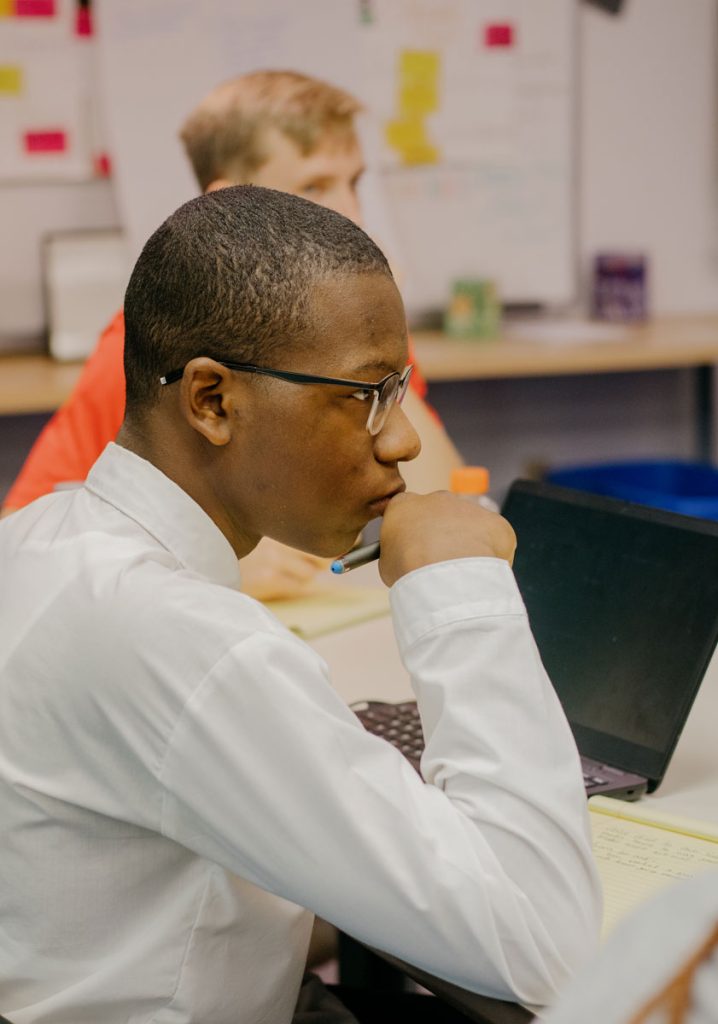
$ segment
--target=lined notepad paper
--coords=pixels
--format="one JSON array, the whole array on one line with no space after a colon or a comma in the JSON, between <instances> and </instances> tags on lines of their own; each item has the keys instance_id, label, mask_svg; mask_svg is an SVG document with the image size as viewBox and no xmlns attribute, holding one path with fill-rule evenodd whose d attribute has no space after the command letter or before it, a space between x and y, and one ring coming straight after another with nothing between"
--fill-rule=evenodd
<instances>
[{"instance_id":1,"label":"lined notepad paper","mask_svg":"<svg viewBox=\"0 0 718 1024\"><path fill-rule=\"evenodd\" d=\"M345 627L388 614L390 609L388 590L375 587L365 588L352 586L344 588L330 588L296 599L270 601L265 604L289 629L308 640Z\"/></svg>"},{"instance_id":2,"label":"lined notepad paper","mask_svg":"<svg viewBox=\"0 0 718 1024\"><path fill-rule=\"evenodd\" d=\"M596 796L588 800L594 852L604 888L604 916L602 933L604 938L619 919L657 891L676 880L692 876L709 867L718 868L718 824L682 818L652 810L650 802L629 803L607 797Z\"/></svg>"}]
</instances>

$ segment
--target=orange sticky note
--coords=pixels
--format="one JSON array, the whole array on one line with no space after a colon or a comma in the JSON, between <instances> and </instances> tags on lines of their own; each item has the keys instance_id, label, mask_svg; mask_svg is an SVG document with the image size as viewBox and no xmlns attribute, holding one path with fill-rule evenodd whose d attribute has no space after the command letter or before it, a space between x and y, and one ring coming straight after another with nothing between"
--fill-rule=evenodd
<instances>
[{"instance_id":1,"label":"orange sticky note","mask_svg":"<svg viewBox=\"0 0 718 1024\"><path fill-rule=\"evenodd\" d=\"M0 0L0 17L7 17L11 16L14 12L14 0Z\"/></svg>"}]
</instances>

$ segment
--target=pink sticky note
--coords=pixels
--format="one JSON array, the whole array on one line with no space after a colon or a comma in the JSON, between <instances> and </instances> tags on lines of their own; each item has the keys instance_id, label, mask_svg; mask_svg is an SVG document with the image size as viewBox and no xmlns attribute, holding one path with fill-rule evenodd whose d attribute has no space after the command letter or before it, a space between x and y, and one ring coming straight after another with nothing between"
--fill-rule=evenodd
<instances>
[{"instance_id":1,"label":"pink sticky note","mask_svg":"<svg viewBox=\"0 0 718 1024\"><path fill-rule=\"evenodd\" d=\"M514 26L510 23L490 23L484 27L484 42L487 47L509 47L513 45L514 41Z\"/></svg>"},{"instance_id":2,"label":"pink sticky note","mask_svg":"<svg viewBox=\"0 0 718 1024\"><path fill-rule=\"evenodd\" d=\"M56 0L15 0L15 16L20 17L53 17L56 13Z\"/></svg>"},{"instance_id":3,"label":"pink sticky note","mask_svg":"<svg viewBox=\"0 0 718 1024\"><path fill-rule=\"evenodd\" d=\"M44 153L61 153L66 151L68 144L67 135L65 131L54 129L24 132L23 140L25 152L29 154Z\"/></svg>"},{"instance_id":4,"label":"pink sticky note","mask_svg":"<svg viewBox=\"0 0 718 1024\"><path fill-rule=\"evenodd\" d=\"M110 156L107 152L100 152L93 157L93 166L94 172L97 177L110 177L112 174L112 164Z\"/></svg>"},{"instance_id":5,"label":"pink sticky note","mask_svg":"<svg viewBox=\"0 0 718 1024\"><path fill-rule=\"evenodd\" d=\"M90 9L86 7L82 7L77 10L76 14L75 31L78 36L89 36L93 35L93 26L92 13Z\"/></svg>"}]
</instances>

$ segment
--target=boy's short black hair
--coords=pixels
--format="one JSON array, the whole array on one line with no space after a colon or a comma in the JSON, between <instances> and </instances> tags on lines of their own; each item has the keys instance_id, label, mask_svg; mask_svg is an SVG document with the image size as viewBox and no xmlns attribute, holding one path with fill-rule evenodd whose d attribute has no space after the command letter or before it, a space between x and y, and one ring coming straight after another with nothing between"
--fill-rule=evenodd
<instances>
[{"instance_id":1,"label":"boy's short black hair","mask_svg":"<svg viewBox=\"0 0 718 1024\"><path fill-rule=\"evenodd\" d=\"M219 190L189 201L172 214L148 240L133 270L125 296L125 364L127 413L136 415L151 406L159 396L159 377L199 356L278 367L284 350L310 340L312 286L322 279L370 273L392 276L387 262L379 248L359 227L343 216L304 199L270 189L244 185Z\"/></svg>"}]
</instances>

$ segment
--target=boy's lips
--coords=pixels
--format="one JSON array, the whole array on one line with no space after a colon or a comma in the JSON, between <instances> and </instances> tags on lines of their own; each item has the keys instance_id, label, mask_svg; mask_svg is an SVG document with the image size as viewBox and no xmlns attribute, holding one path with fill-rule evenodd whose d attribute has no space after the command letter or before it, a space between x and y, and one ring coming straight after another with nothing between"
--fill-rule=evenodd
<instances>
[{"instance_id":1,"label":"boy's lips","mask_svg":"<svg viewBox=\"0 0 718 1024\"><path fill-rule=\"evenodd\" d=\"M398 494L403 492L406 488L406 484L402 483L383 496L368 503L368 507L372 512L375 517L383 515L389 502Z\"/></svg>"}]
</instances>

